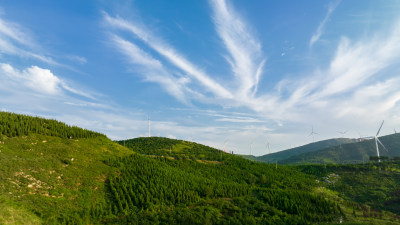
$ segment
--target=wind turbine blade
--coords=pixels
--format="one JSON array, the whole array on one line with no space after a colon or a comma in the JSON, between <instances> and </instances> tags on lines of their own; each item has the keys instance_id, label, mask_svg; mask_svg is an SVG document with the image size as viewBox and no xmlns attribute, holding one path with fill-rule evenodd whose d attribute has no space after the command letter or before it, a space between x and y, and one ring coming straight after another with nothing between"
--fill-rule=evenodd
<instances>
[{"instance_id":1,"label":"wind turbine blade","mask_svg":"<svg viewBox=\"0 0 400 225\"><path fill-rule=\"evenodd\" d=\"M376 138L376 139L381 146L388 152L388 150L378 138Z\"/></svg>"},{"instance_id":2,"label":"wind turbine blade","mask_svg":"<svg viewBox=\"0 0 400 225\"><path fill-rule=\"evenodd\" d=\"M376 135L377 136L378 136L383 125L384 121L385 120L383 120L379 129Z\"/></svg>"}]
</instances>

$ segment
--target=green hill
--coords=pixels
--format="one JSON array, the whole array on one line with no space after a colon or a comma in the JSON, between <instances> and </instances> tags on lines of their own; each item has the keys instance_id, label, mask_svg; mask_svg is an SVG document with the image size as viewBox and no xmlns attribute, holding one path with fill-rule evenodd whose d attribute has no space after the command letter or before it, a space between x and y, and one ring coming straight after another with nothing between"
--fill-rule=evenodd
<instances>
[{"instance_id":1,"label":"green hill","mask_svg":"<svg viewBox=\"0 0 400 225\"><path fill-rule=\"evenodd\" d=\"M330 147L335 146L344 145L342 144L352 143L356 141L353 139L341 138L337 138L339 139L331 139L308 144L306 145L297 147L282 151L265 155L261 156L255 158L256 161L259 161L269 163L275 163L276 161L280 162L291 157L292 157L306 153L313 152Z\"/></svg>"},{"instance_id":2,"label":"green hill","mask_svg":"<svg viewBox=\"0 0 400 225\"><path fill-rule=\"evenodd\" d=\"M361 142L352 143L329 147L321 150L295 155L285 159L279 161L279 163L284 164L290 164L321 163L360 163L367 162L371 156L377 156L375 142L374 140L366 140ZM389 151L386 151L381 148L380 153L381 156L386 156L392 158L400 156L400 134L393 134L391 135L383 136L379 138Z\"/></svg>"},{"instance_id":3,"label":"green hill","mask_svg":"<svg viewBox=\"0 0 400 225\"><path fill-rule=\"evenodd\" d=\"M394 217L399 219L400 211L400 197L399 193L400 177L400 161L386 161L384 162L371 162L364 164L345 164L315 165L303 165L295 166L303 172L312 175L329 189L337 193L350 204L354 211L352 217L372 217L379 218L383 216L383 209L395 213Z\"/></svg>"},{"instance_id":4,"label":"green hill","mask_svg":"<svg viewBox=\"0 0 400 225\"><path fill-rule=\"evenodd\" d=\"M0 137L0 224L332 224L340 221L357 222L368 221L372 224L400 224L394 214L382 211L382 217L352 218L352 199L348 199L318 180L312 169L287 166L278 166L251 161L196 143L157 137L133 139L115 142L100 134L64 124L53 120L0 112L0 122L2 130ZM360 214L364 205L360 203L360 208L353 209Z\"/></svg>"}]
</instances>

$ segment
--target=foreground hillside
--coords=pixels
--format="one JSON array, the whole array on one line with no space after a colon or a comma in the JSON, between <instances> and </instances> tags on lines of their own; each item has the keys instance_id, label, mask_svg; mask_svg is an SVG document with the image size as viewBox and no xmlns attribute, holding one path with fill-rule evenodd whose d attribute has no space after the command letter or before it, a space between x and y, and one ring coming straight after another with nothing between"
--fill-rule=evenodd
<instances>
[{"instance_id":1,"label":"foreground hillside","mask_svg":"<svg viewBox=\"0 0 400 225\"><path fill-rule=\"evenodd\" d=\"M312 175L329 189L334 192L338 193L342 198L352 202L353 213L353 217L360 217L369 218L367 217L382 218L383 210L393 212L396 219L400 218L400 161L388 161L378 163L379 162L352 165L348 164L344 165L303 165L295 166L302 172ZM356 209L361 211L356 212Z\"/></svg>"},{"instance_id":2,"label":"foreground hillside","mask_svg":"<svg viewBox=\"0 0 400 225\"><path fill-rule=\"evenodd\" d=\"M105 181L109 175L115 172L114 168L106 165L101 161L113 157L131 155L130 151L111 141L103 135L75 127L71 127L56 121L5 113L1 112L0 121L3 133L0 137L0 205L0 224L37 224L44 223L49 224L66 221L89 221L90 219L87 214L94 204L105 202ZM73 134L83 137L78 139L70 138Z\"/></svg>"},{"instance_id":3,"label":"foreground hillside","mask_svg":"<svg viewBox=\"0 0 400 225\"><path fill-rule=\"evenodd\" d=\"M357 223L368 221L372 224L399 224L394 210L386 209L394 213L381 211L382 217L353 217L352 213L354 201L349 197L343 196L316 178L311 169L272 165L254 162L195 143L164 138L137 138L116 143L108 139L104 135L74 127L52 120L0 112L2 131L0 137L0 224L332 224L344 221ZM354 208L356 214L361 214L363 203L358 203L361 208Z\"/></svg>"}]
</instances>

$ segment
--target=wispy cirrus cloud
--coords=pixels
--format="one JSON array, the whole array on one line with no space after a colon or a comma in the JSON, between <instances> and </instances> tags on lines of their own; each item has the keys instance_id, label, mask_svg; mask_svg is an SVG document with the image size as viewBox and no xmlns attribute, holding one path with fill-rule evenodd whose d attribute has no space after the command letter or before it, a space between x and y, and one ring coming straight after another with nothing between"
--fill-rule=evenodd
<instances>
[{"instance_id":1,"label":"wispy cirrus cloud","mask_svg":"<svg viewBox=\"0 0 400 225\"><path fill-rule=\"evenodd\" d=\"M313 115L317 114L326 118L351 117L357 114L360 117L368 117L372 115L377 118L386 116L394 111L387 108L389 106L394 107L399 104L398 97L398 91L400 87L399 79L393 79L398 75L387 73L387 68L395 68L399 69L400 51L400 21L397 21L389 30L381 30L371 37L366 37L361 40L353 41L347 38L343 37L337 47L336 53L333 56L327 69L319 69L311 76L298 80L287 81L288 85L291 89L289 97L285 98L279 96L276 106L280 112L289 111L296 112L300 120L312 120ZM371 93L367 93L372 91L376 97L371 97ZM380 91L382 86L387 91ZM301 111L306 113L301 116ZM306 112L315 112L307 114ZM386 110L379 110L386 108Z\"/></svg>"},{"instance_id":2,"label":"wispy cirrus cloud","mask_svg":"<svg viewBox=\"0 0 400 225\"><path fill-rule=\"evenodd\" d=\"M1 37L4 38L8 38L15 41L16 42L26 46L34 46L34 44L31 37L21 30L23 30L23 28L18 25L19 24L9 22L4 20L5 19L0 18L0 29Z\"/></svg>"},{"instance_id":3,"label":"wispy cirrus cloud","mask_svg":"<svg viewBox=\"0 0 400 225\"><path fill-rule=\"evenodd\" d=\"M147 81L158 83L170 94L179 100L185 103L188 103L188 100L185 94L185 84L190 81L182 77L182 78L175 77L169 73L167 69L163 67L162 63L152 57L152 56L141 49L133 43L114 35L111 39L115 45L124 55L128 57L129 62L133 64L142 66L142 74L145 78L146 82Z\"/></svg>"},{"instance_id":4,"label":"wispy cirrus cloud","mask_svg":"<svg viewBox=\"0 0 400 225\"><path fill-rule=\"evenodd\" d=\"M348 38L342 38L337 48L336 53L331 62L329 68L322 73L326 75L319 82L317 91L313 95L313 99L318 98L322 98L354 91L358 87L368 82L377 81L372 78L379 76L382 71L393 65L397 65L400 58L400 21L396 22L390 30L365 39L358 41L352 43Z\"/></svg>"},{"instance_id":5,"label":"wispy cirrus cloud","mask_svg":"<svg viewBox=\"0 0 400 225\"><path fill-rule=\"evenodd\" d=\"M32 37L27 33L26 29L15 23L9 22L1 18L0 19L0 54L12 55L24 58L32 58L49 64L58 65L58 63L48 56L41 54L36 53L38 50L37 45L34 41Z\"/></svg>"},{"instance_id":6,"label":"wispy cirrus cloud","mask_svg":"<svg viewBox=\"0 0 400 225\"><path fill-rule=\"evenodd\" d=\"M256 94L258 85L265 61L262 50L262 47L260 42L249 28L249 24L244 21L239 14L236 13L233 7L224 0L210 0L210 3L214 12L213 17L215 28L229 54L230 55L225 57L231 66L233 74L237 80L238 90L235 97L238 98L244 98L246 101L248 97L252 97Z\"/></svg>"},{"instance_id":7,"label":"wispy cirrus cloud","mask_svg":"<svg viewBox=\"0 0 400 225\"><path fill-rule=\"evenodd\" d=\"M184 72L188 75L200 82L200 84L217 97L224 98L233 98L232 94L224 87L214 80L208 75L206 73L199 69L192 63L179 53L172 47L167 44L163 41L158 38L145 28L123 19L118 17L112 17L105 13L103 13L104 19L109 26L130 32L140 39L159 54L169 61L172 64Z\"/></svg>"},{"instance_id":8,"label":"wispy cirrus cloud","mask_svg":"<svg viewBox=\"0 0 400 225\"><path fill-rule=\"evenodd\" d=\"M200 69L169 45L157 35L157 37L144 26L137 23L103 13L104 20L107 25L113 28L131 33L153 50L159 54L157 55L145 53L141 50L143 57L139 60L144 60L150 56L153 63L144 63L149 70L157 70L158 74L163 74L157 77L152 76L153 80L160 83L170 74L171 79L171 72L164 66L160 66L161 62L157 57L162 56L169 63L182 72L180 79L185 81L179 88L184 90L186 97L191 96L198 99L206 99L207 93L213 93L206 101L216 102L215 98L219 99L219 103L238 106L243 105L259 110L259 99L255 97L265 61L260 43L248 28L250 26L244 22L232 7L228 6L225 1L211 1L210 4L214 10L213 19L217 33L220 37L228 53L225 57L230 64L232 69L232 74L236 82L231 86L222 85L210 75ZM119 48L119 51L123 51L125 55L138 55L137 50L136 40L132 41L123 40L136 48ZM177 93L178 88L174 91L167 91L182 102L182 93ZM205 90L195 91L199 84L207 89ZM172 87L168 82L164 82L166 89ZM112 38L112 42L121 44L122 42Z\"/></svg>"},{"instance_id":9,"label":"wispy cirrus cloud","mask_svg":"<svg viewBox=\"0 0 400 225\"><path fill-rule=\"evenodd\" d=\"M310 40L309 45L310 47L314 45L320 38L323 33L324 29L325 26L329 19L331 15L339 4L340 4L341 0L335 0L335 1L330 3L328 7L327 13L315 32L312 36Z\"/></svg>"}]
</instances>

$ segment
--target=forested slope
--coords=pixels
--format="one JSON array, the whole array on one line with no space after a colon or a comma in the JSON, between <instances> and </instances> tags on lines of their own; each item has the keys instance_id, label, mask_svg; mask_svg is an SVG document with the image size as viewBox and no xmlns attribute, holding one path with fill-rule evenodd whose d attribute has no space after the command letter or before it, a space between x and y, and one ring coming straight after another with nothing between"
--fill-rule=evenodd
<instances>
[{"instance_id":1,"label":"forested slope","mask_svg":"<svg viewBox=\"0 0 400 225\"><path fill-rule=\"evenodd\" d=\"M13 137L26 135L33 134L39 134L48 136L52 136L64 138L83 138L98 137L100 136L105 137L105 135L95 132L80 128L79 127L66 125L66 124L55 120L51 120L38 117L29 116L6 112L0 112L0 134L4 135L8 137Z\"/></svg>"},{"instance_id":2,"label":"forested slope","mask_svg":"<svg viewBox=\"0 0 400 225\"><path fill-rule=\"evenodd\" d=\"M395 214L390 216L395 220L400 220L400 161L385 161L383 162L371 162L363 164L327 165L303 165L295 166L303 172L312 175L329 189L338 193L344 199L352 203L353 211L353 217L374 218L383 218L385 211L389 211Z\"/></svg>"},{"instance_id":3,"label":"forested slope","mask_svg":"<svg viewBox=\"0 0 400 225\"><path fill-rule=\"evenodd\" d=\"M313 154L313 152L335 146L339 146L341 145L355 142L355 140L354 139L342 138L337 138L335 139L330 139L316 142L282 151L265 155L256 157L255 160L258 161L269 163L275 163L276 161L281 162L291 157L294 157L308 153L309 155Z\"/></svg>"},{"instance_id":4,"label":"forested slope","mask_svg":"<svg viewBox=\"0 0 400 225\"><path fill-rule=\"evenodd\" d=\"M284 164L295 164L318 163L361 163L369 161L370 156L377 156L376 148L374 139L359 142L339 145L330 147L317 151L296 155L283 160L279 161L279 163ZM400 134L393 134L391 135L383 136L379 138L384 145L387 149L387 151L380 147L380 155L392 158L400 156Z\"/></svg>"}]
</instances>

